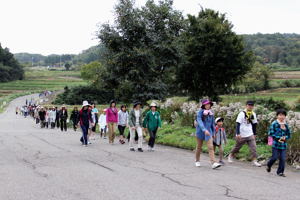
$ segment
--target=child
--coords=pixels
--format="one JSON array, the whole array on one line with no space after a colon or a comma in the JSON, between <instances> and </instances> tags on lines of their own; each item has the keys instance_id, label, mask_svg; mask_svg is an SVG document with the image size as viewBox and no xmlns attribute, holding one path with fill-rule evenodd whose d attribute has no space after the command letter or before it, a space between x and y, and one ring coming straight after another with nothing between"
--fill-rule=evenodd
<instances>
[{"instance_id":1,"label":"child","mask_svg":"<svg viewBox=\"0 0 300 200\"><path fill-rule=\"evenodd\" d=\"M216 147L218 147L219 151L219 158L220 158L219 162L222 166L223 165L225 164L223 160L223 145L226 145L227 143L227 139L225 129L223 127L224 118L220 118L220 117L215 120L216 126L215 131L215 135L213 141L214 147L214 151L216 151Z\"/></svg>"},{"instance_id":2,"label":"child","mask_svg":"<svg viewBox=\"0 0 300 200\"><path fill-rule=\"evenodd\" d=\"M283 109L278 109L276 113L277 117L277 121L276 119L271 125L268 134L273 138L272 151L272 156L268 162L267 165L267 172L271 172L271 168L274 163L275 163L278 158L279 160L279 165L277 171L277 175L282 177L286 177L284 173L286 156L287 143L286 141L291 137L291 133L288 125L285 120L287 114L285 110Z\"/></svg>"},{"instance_id":3,"label":"child","mask_svg":"<svg viewBox=\"0 0 300 200\"><path fill-rule=\"evenodd\" d=\"M106 139L107 134L107 130L106 115L106 111L108 110L104 109L102 112L102 113L99 118L98 125L99 123L100 135L101 139L104 134L104 139Z\"/></svg>"},{"instance_id":4,"label":"child","mask_svg":"<svg viewBox=\"0 0 300 200\"><path fill-rule=\"evenodd\" d=\"M203 100L202 103L201 110L198 112L197 117L196 137L197 141L196 156L196 160L195 164L197 168L201 166L200 161L200 156L202 149L203 141L206 141L209 153L210 160L212 165L212 169L216 169L222 166L220 164L216 162L215 163L215 158L213 144L213 137L215 133L215 124L214 115L211 109L213 105L212 101L207 100Z\"/></svg>"},{"instance_id":5,"label":"child","mask_svg":"<svg viewBox=\"0 0 300 200\"><path fill-rule=\"evenodd\" d=\"M120 111L118 113L118 129L120 134L120 138L119 142L122 144L125 144L125 140L124 135L125 130L128 125L128 113L126 109L127 109L126 105L122 105Z\"/></svg>"}]
</instances>

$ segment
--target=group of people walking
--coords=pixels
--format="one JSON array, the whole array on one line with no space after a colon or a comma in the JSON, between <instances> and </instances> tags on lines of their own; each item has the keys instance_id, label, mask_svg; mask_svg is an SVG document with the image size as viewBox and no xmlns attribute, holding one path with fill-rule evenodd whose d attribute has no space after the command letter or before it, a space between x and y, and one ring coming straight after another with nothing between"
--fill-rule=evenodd
<instances>
[{"instance_id":1,"label":"group of people walking","mask_svg":"<svg viewBox=\"0 0 300 200\"><path fill-rule=\"evenodd\" d=\"M126 105L121 105L120 110L118 110L116 101L112 100L107 108L100 111L97 109L95 104L89 104L88 101L84 101L80 110L75 106L70 116L75 132L79 126L83 132L80 141L84 146L88 146L95 137L95 133L99 130L100 138L106 139L108 131L109 144L115 144L116 130L118 129L120 135L119 140L120 145L126 143L125 131L128 127L129 132L127 137L130 151L134 151L143 152L143 138L144 132L148 133L149 137L148 146L148 151L154 151L156 135L162 124L160 114L157 110L157 104L153 102L149 107L149 111L143 114L141 102L134 102L132 109L128 110ZM227 145L227 137L224 125L224 118L219 117L215 119L214 114L212 110L213 102L207 100L203 100L195 121L197 147L196 145L195 164L196 168L201 166L200 157L202 151L203 143L206 142L212 169L217 169L224 165L224 146ZM257 161L256 142L257 126L258 122L256 114L254 111L254 101L247 101L245 109L239 113L236 122L236 143L228 156L228 163L233 163L236 155L242 147L246 144L248 145L251 153L253 165L257 167L263 166ZM291 136L291 132L285 119L287 112L283 109L278 109L276 113L277 119L271 124L269 132L269 145L272 145L272 156L267 164L267 172L270 172L274 163L279 159L279 164L277 172L279 176L285 177L284 173L286 156L287 141ZM49 108L34 105L26 108L28 115L32 115L38 124L43 128L50 126L51 128L60 127L61 131L67 131L68 112L64 105L59 110L57 107ZM219 160L216 162L215 153L217 147L219 152ZM137 142L137 149L133 146Z\"/></svg>"},{"instance_id":2,"label":"group of people walking","mask_svg":"<svg viewBox=\"0 0 300 200\"><path fill-rule=\"evenodd\" d=\"M201 167L200 159L200 155L202 151L203 142L206 142L213 170L218 168L225 164L223 160L223 149L227 142L227 138L225 130L223 126L224 118L214 118L214 114L211 108L214 103L208 100L203 100L201 108L197 115L197 119L195 120L197 145L196 152L195 167ZM233 163L236 155L242 147L246 144L248 145L251 153L253 166L259 167L263 166L257 161L256 142L257 126L258 122L256 114L254 111L254 101L247 101L245 110L240 112L236 120L236 143L228 156L228 163ZM287 141L291 136L291 132L285 119L287 114L287 112L283 109L278 109L276 112L277 119L271 124L268 135L270 140L269 145L272 145L272 155L267 164L267 172L270 172L273 164L279 159L279 165L277 171L277 175L285 177L284 173L286 156ZM219 149L220 160L216 163L215 154L216 147Z\"/></svg>"}]
</instances>

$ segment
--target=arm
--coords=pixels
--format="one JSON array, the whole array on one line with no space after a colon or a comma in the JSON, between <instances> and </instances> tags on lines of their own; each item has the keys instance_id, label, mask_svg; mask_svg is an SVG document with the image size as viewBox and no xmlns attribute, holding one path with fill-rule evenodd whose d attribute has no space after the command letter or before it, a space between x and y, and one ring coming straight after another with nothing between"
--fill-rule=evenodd
<instances>
[{"instance_id":1,"label":"arm","mask_svg":"<svg viewBox=\"0 0 300 200\"><path fill-rule=\"evenodd\" d=\"M212 128L211 126L212 130L214 130L212 134L212 136L215 136L215 129L216 131L215 124L215 119L213 115L213 119Z\"/></svg>"},{"instance_id":2,"label":"arm","mask_svg":"<svg viewBox=\"0 0 300 200\"><path fill-rule=\"evenodd\" d=\"M147 128L148 118L149 118L149 114L148 113L150 112L147 112L145 119L144 117L143 126L145 128Z\"/></svg>"},{"instance_id":3,"label":"arm","mask_svg":"<svg viewBox=\"0 0 300 200\"><path fill-rule=\"evenodd\" d=\"M199 128L204 132L208 130L206 129L202 120L203 112L201 111L199 111L197 115L197 121Z\"/></svg>"},{"instance_id":4,"label":"arm","mask_svg":"<svg viewBox=\"0 0 300 200\"><path fill-rule=\"evenodd\" d=\"M162 127L162 123L161 118L159 112L158 114L158 127L162 128L160 127Z\"/></svg>"},{"instance_id":5,"label":"arm","mask_svg":"<svg viewBox=\"0 0 300 200\"><path fill-rule=\"evenodd\" d=\"M238 121L236 124L236 135L240 135L240 125L241 125Z\"/></svg>"},{"instance_id":6,"label":"arm","mask_svg":"<svg viewBox=\"0 0 300 200\"><path fill-rule=\"evenodd\" d=\"M257 123L256 123L252 124L252 126L253 133L256 137L257 133Z\"/></svg>"}]
</instances>

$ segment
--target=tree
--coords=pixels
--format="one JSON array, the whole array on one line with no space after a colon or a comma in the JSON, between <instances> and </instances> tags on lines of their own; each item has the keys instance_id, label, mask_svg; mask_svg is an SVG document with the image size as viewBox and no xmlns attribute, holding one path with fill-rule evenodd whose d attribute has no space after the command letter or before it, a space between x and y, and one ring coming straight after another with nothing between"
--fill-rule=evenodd
<instances>
[{"instance_id":1,"label":"tree","mask_svg":"<svg viewBox=\"0 0 300 200\"><path fill-rule=\"evenodd\" d=\"M198 100L204 96L208 96L214 100L218 100L219 95L227 92L231 86L243 78L245 74L249 71L253 63L253 57L250 51L245 51L242 37L236 35L232 30L233 25L226 19L225 15L210 9L202 9L197 16L188 15L188 26L182 37L184 62L179 67L177 73L177 80L181 89L183 90L185 94L191 97L191 99Z\"/></svg>"},{"instance_id":2,"label":"tree","mask_svg":"<svg viewBox=\"0 0 300 200\"><path fill-rule=\"evenodd\" d=\"M99 62L98 61L94 61L81 67L81 76L84 80L88 80L89 81L95 86L99 88L105 86L104 78L103 77L107 76L107 72L105 67Z\"/></svg>"},{"instance_id":3,"label":"tree","mask_svg":"<svg viewBox=\"0 0 300 200\"><path fill-rule=\"evenodd\" d=\"M3 49L0 43L0 82L5 82L15 80L22 80L24 77L24 72L23 68L14 57L15 56L11 53L10 53L8 48Z\"/></svg>"},{"instance_id":4,"label":"tree","mask_svg":"<svg viewBox=\"0 0 300 200\"><path fill-rule=\"evenodd\" d=\"M64 66L67 71L69 71L71 67L71 64L67 63L64 65Z\"/></svg>"},{"instance_id":5,"label":"tree","mask_svg":"<svg viewBox=\"0 0 300 200\"><path fill-rule=\"evenodd\" d=\"M99 38L105 46L107 50L104 59L104 63L108 72L105 80L109 88L113 88L117 98L126 102L134 100L138 100L145 102L150 99L163 99L168 93L168 83L175 77L170 75L180 60L180 52L176 45L176 41L183 27L183 18L181 13L173 9L173 1L169 0L159 1L157 5L153 0L148 0L146 4L141 8L134 7L134 1L130 0L120 0L115 9L115 15L116 17L114 25L105 24L101 26L99 33ZM126 96L124 96L124 91L126 91Z\"/></svg>"}]
</instances>

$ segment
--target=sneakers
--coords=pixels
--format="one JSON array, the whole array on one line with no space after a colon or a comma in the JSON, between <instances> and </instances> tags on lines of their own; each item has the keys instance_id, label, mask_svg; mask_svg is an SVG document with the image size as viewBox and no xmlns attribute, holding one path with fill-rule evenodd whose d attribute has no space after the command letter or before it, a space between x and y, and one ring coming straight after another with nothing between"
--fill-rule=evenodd
<instances>
[{"instance_id":1,"label":"sneakers","mask_svg":"<svg viewBox=\"0 0 300 200\"><path fill-rule=\"evenodd\" d=\"M271 167L267 166L266 170L269 174L271 171Z\"/></svg>"},{"instance_id":2,"label":"sneakers","mask_svg":"<svg viewBox=\"0 0 300 200\"><path fill-rule=\"evenodd\" d=\"M225 162L222 160L220 160L219 163L220 164L223 166L225 165Z\"/></svg>"},{"instance_id":3,"label":"sneakers","mask_svg":"<svg viewBox=\"0 0 300 200\"><path fill-rule=\"evenodd\" d=\"M233 163L234 161L233 162L233 157L230 153L228 156L228 163Z\"/></svg>"},{"instance_id":4,"label":"sneakers","mask_svg":"<svg viewBox=\"0 0 300 200\"><path fill-rule=\"evenodd\" d=\"M221 164L216 162L212 164L212 169L216 169L222 166L221 165Z\"/></svg>"},{"instance_id":5,"label":"sneakers","mask_svg":"<svg viewBox=\"0 0 300 200\"><path fill-rule=\"evenodd\" d=\"M257 167L261 167L262 165L256 160L254 160L253 163L253 165Z\"/></svg>"},{"instance_id":6,"label":"sneakers","mask_svg":"<svg viewBox=\"0 0 300 200\"><path fill-rule=\"evenodd\" d=\"M135 149L134 148L130 148L130 151L135 151Z\"/></svg>"},{"instance_id":7,"label":"sneakers","mask_svg":"<svg viewBox=\"0 0 300 200\"><path fill-rule=\"evenodd\" d=\"M142 148L138 148L139 153L140 152L143 152L143 149Z\"/></svg>"},{"instance_id":8,"label":"sneakers","mask_svg":"<svg viewBox=\"0 0 300 200\"><path fill-rule=\"evenodd\" d=\"M200 167L201 165L200 161L196 161L195 164L196 167Z\"/></svg>"},{"instance_id":9,"label":"sneakers","mask_svg":"<svg viewBox=\"0 0 300 200\"><path fill-rule=\"evenodd\" d=\"M283 173L280 173L276 175L283 177L285 177L287 176Z\"/></svg>"}]
</instances>

